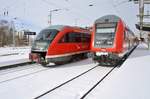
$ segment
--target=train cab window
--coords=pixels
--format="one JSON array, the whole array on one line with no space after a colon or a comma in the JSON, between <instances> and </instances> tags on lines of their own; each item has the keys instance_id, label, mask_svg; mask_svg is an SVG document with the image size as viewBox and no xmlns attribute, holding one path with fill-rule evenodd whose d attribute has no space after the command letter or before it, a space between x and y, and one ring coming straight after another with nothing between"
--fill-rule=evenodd
<instances>
[{"instance_id":1,"label":"train cab window","mask_svg":"<svg viewBox=\"0 0 150 99\"><path fill-rule=\"evenodd\" d=\"M36 38L36 40L51 40L49 41L53 40L59 31L54 29L45 29L41 31Z\"/></svg>"},{"instance_id":2,"label":"train cab window","mask_svg":"<svg viewBox=\"0 0 150 99\"><path fill-rule=\"evenodd\" d=\"M95 32L96 30L95 34L95 38L94 45L97 47L109 47L113 46L114 41L115 37L115 35L117 23L113 22L109 23L108 22L106 23L97 23L95 27Z\"/></svg>"}]
</instances>

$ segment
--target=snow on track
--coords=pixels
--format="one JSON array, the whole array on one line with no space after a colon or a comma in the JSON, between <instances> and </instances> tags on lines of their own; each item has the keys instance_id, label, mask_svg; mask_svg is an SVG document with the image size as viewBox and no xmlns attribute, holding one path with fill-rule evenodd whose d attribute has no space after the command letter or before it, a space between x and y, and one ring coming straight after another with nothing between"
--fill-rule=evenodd
<instances>
[{"instance_id":1,"label":"snow on track","mask_svg":"<svg viewBox=\"0 0 150 99\"><path fill-rule=\"evenodd\" d=\"M15 72L23 70L33 68L38 66L32 65L27 65L26 63L26 65L14 67L15 68L9 68L0 70L0 76L3 75ZM40 64L39 66L41 67Z\"/></svg>"},{"instance_id":2,"label":"snow on track","mask_svg":"<svg viewBox=\"0 0 150 99\"><path fill-rule=\"evenodd\" d=\"M5 83L0 83L0 98L5 99L31 99L40 95L48 90L49 90L57 86L74 77L95 66L96 64L90 59L86 59L81 61L68 64L54 67L51 67L47 68L48 70L36 73L35 73L31 75L26 76L12 80L4 82ZM42 68L44 68L43 66Z\"/></svg>"},{"instance_id":3,"label":"snow on track","mask_svg":"<svg viewBox=\"0 0 150 99\"><path fill-rule=\"evenodd\" d=\"M48 69L49 68L44 68L40 66L39 66L36 64L33 65L28 68L23 69L14 71L12 72L7 72L0 75L0 83L4 83L4 82L16 79L30 75L36 73L43 71ZM28 65L25 66L28 67Z\"/></svg>"},{"instance_id":4,"label":"snow on track","mask_svg":"<svg viewBox=\"0 0 150 99\"><path fill-rule=\"evenodd\" d=\"M79 99L91 88L101 79L113 68L111 67L103 67L99 66L95 68L87 73L72 81L57 89L47 94L40 98L41 99Z\"/></svg>"},{"instance_id":5,"label":"snow on track","mask_svg":"<svg viewBox=\"0 0 150 99\"><path fill-rule=\"evenodd\" d=\"M102 84L98 86L89 94L84 98L87 99L150 99L150 93L149 95L150 89L150 76L149 78L150 72L150 54L150 50L148 50L146 44L142 43L141 42L129 57L118 70L113 72L112 75L107 77Z\"/></svg>"}]
</instances>

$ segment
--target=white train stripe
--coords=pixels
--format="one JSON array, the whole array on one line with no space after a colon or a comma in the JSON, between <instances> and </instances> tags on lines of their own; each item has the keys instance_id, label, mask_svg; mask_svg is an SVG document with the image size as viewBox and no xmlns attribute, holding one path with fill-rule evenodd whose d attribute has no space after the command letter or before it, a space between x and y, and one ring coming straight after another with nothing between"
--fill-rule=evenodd
<instances>
[{"instance_id":1,"label":"white train stripe","mask_svg":"<svg viewBox=\"0 0 150 99\"><path fill-rule=\"evenodd\" d=\"M47 55L46 58L54 58L67 56L78 54L82 53L89 52L89 50L85 51L83 51L70 53L63 54L55 55Z\"/></svg>"}]
</instances>

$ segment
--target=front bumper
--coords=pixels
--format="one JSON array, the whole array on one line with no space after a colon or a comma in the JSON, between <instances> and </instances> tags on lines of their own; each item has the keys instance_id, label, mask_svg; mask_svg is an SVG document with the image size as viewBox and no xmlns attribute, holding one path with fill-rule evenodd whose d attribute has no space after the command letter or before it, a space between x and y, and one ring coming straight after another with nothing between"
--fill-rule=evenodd
<instances>
[{"instance_id":1,"label":"front bumper","mask_svg":"<svg viewBox=\"0 0 150 99\"><path fill-rule=\"evenodd\" d=\"M31 62L35 62L39 63L41 61L39 60L40 58L39 54L35 53L30 53L29 56L29 60L33 61Z\"/></svg>"}]
</instances>

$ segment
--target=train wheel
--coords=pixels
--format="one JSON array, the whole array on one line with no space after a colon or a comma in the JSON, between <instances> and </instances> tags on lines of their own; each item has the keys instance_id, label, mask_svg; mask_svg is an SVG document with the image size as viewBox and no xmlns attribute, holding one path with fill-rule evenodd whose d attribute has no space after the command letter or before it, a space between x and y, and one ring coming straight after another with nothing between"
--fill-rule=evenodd
<instances>
[{"instance_id":1,"label":"train wheel","mask_svg":"<svg viewBox=\"0 0 150 99\"><path fill-rule=\"evenodd\" d=\"M73 56L73 60L77 61L88 58L87 53L81 53L83 54L78 54Z\"/></svg>"},{"instance_id":2,"label":"train wheel","mask_svg":"<svg viewBox=\"0 0 150 99\"><path fill-rule=\"evenodd\" d=\"M46 66L50 63L46 62L46 61L42 56L40 59L39 57L39 61L42 66Z\"/></svg>"},{"instance_id":3,"label":"train wheel","mask_svg":"<svg viewBox=\"0 0 150 99\"><path fill-rule=\"evenodd\" d=\"M66 63L63 62L55 62L55 65L62 65Z\"/></svg>"},{"instance_id":4,"label":"train wheel","mask_svg":"<svg viewBox=\"0 0 150 99\"><path fill-rule=\"evenodd\" d=\"M45 67L49 64L45 62L42 62L41 65Z\"/></svg>"},{"instance_id":5,"label":"train wheel","mask_svg":"<svg viewBox=\"0 0 150 99\"><path fill-rule=\"evenodd\" d=\"M83 59L84 59L88 58L88 53L83 53Z\"/></svg>"}]
</instances>

